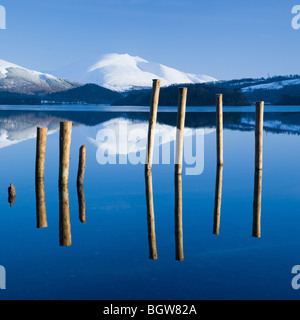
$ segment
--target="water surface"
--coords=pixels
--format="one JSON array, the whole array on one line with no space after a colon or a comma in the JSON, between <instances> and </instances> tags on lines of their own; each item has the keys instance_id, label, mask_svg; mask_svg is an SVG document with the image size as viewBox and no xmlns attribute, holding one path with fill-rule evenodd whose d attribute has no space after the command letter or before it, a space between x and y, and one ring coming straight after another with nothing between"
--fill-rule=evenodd
<instances>
[{"instance_id":1,"label":"water surface","mask_svg":"<svg viewBox=\"0 0 300 320\"><path fill-rule=\"evenodd\" d=\"M264 165L262 175L261 238L252 238L254 183L254 108L228 109L224 114L224 166L222 174L222 197L219 226L219 235L214 235L214 208L217 177L215 134L215 115L212 108L188 108L186 127L207 129L204 139L204 172L197 176L183 175L181 181L174 180L174 165L153 165L151 184L144 174L144 165L99 165L96 159L97 146L93 142L99 129L114 119L120 119L146 126L148 117L148 108L136 107L125 107L111 110L107 107L95 108L83 111L87 106L63 106L53 111L3 107L0 113L0 157L1 161L0 198L0 265L5 266L7 274L7 290L0 290L0 299L299 299L300 293L291 288L292 267L300 263L300 180L299 159L300 107L290 108L266 107L264 130ZM69 187L64 196L69 198L71 247L60 246L58 169L59 153L59 121L73 121ZM48 228L37 229L35 174L36 126L47 126L49 131L46 154L45 181L45 200ZM79 147L87 143L87 162L84 187L84 195L86 208L86 225L80 219L76 181ZM176 108L162 109L158 116L158 124L174 127L176 123ZM13 208L9 206L7 189L11 183L15 184L17 195ZM182 214L182 229L178 223L178 214ZM146 210L150 200L153 205L152 211ZM149 259L157 256L157 260Z\"/></svg>"}]
</instances>

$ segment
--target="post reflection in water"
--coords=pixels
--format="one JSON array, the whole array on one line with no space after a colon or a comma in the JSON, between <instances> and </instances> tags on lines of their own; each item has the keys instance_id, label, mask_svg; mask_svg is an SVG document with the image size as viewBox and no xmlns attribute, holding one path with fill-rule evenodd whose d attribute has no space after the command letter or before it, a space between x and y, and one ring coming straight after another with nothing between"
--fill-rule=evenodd
<instances>
[{"instance_id":1,"label":"post reflection in water","mask_svg":"<svg viewBox=\"0 0 300 320\"><path fill-rule=\"evenodd\" d=\"M85 224L86 222L86 209L85 200L84 189L83 184L77 184L77 193L78 197L79 211L79 218L81 222Z\"/></svg>"},{"instance_id":2,"label":"post reflection in water","mask_svg":"<svg viewBox=\"0 0 300 320\"><path fill-rule=\"evenodd\" d=\"M47 220L46 208L45 197L45 192L44 179L42 178L36 178L35 184L36 192L36 208L37 224L37 228L44 228L48 227Z\"/></svg>"},{"instance_id":3,"label":"post reflection in water","mask_svg":"<svg viewBox=\"0 0 300 320\"><path fill-rule=\"evenodd\" d=\"M175 232L176 254L176 260L179 261L183 261L184 259L183 244L183 236L182 215L182 176L180 175L175 175Z\"/></svg>"},{"instance_id":4,"label":"post reflection in water","mask_svg":"<svg viewBox=\"0 0 300 320\"><path fill-rule=\"evenodd\" d=\"M84 186L83 188L85 170L86 162L86 145L84 145L80 147L79 154L79 161L77 179L77 190L79 209L79 218L81 222L85 224L86 222L86 208L85 203Z\"/></svg>"},{"instance_id":5,"label":"post reflection in water","mask_svg":"<svg viewBox=\"0 0 300 320\"><path fill-rule=\"evenodd\" d=\"M222 196L222 192L223 172L223 165L217 165L216 180L215 191L215 195L214 214L214 219L213 234L215 235L219 235L220 227L221 206Z\"/></svg>"},{"instance_id":6,"label":"post reflection in water","mask_svg":"<svg viewBox=\"0 0 300 320\"><path fill-rule=\"evenodd\" d=\"M261 210L262 190L262 170L260 169L256 169L255 172L254 192L253 213L253 231L252 233L253 237L260 238L261 236Z\"/></svg>"},{"instance_id":7,"label":"post reflection in water","mask_svg":"<svg viewBox=\"0 0 300 320\"><path fill-rule=\"evenodd\" d=\"M70 214L69 199L69 195L68 184L59 184L59 230L60 246L71 246L72 241L71 240L71 231Z\"/></svg>"},{"instance_id":8,"label":"post reflection in water","mask_svg":"<svg viewBox=\"0 0 300 320\"><path fill-rule=\"evenodd\" d=\"M154 211L153 194L152 175L151 171L145 170L146 193L147 211L147 218L148 232L149 254L149 258L153 260L157 260L158 256L157 255L156 238L155 227L155 220Z\"/></svg>"}]
</instances>

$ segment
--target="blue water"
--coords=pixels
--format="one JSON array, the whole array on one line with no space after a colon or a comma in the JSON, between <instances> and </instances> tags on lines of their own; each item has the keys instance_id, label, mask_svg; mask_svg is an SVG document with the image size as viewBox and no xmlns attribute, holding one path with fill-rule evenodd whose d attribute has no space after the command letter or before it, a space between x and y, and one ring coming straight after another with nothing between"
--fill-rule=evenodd
<instances>
[{"instance_id":1,"label":"blue water","mask_svg":"<svg viewBox=\"0 0 300 320\"><path fill-rule=\"evenodd\" d=\"M144 170L144 165L100 165L96 159L96 147L88 138L95 138L100 124L116 118L146 121L148 114L132 107L112 112L95 110L91 112L58 110L54 112L31 110L0 111L0 160L0 264L6 268L7 290L0 290L0 299L252 299L300 299L300 292L291 288L292 266L300 264L300 163L300 112L297 108L286 111L271 109L265 119L262 200L261 238L252 238L254 179L254 114L251 109L229 112L224 115L224 162L220 236L213 235L213 224L216 172L216 138L213 130L204 137L204 172L198 176L182 175L184 261L175 261L175 233L174 210L175 204L174 165L153 165L153 191L156 237L158 260L149 259L147 216ZM69 187L72 246L61 248L59 241L59 193L58 188L59 134L58 130L59 122L65 120L73 121ZM37 229L35 193L35 128L39 125L47 125L51 131L48 135L45 174L45 188L48 228ZM87 162L84 187L86 206L86 224L80 223L76 185L79 146L87 143ZM195 111L187 113L187 127L214 129L214 114L210 111ZM176 125L176 113L169 111L159 113L158 123L172 126ZM16 186L17 197L13 208L9 206L7 189L11 182Z\"/></svg>"}]
</instances>

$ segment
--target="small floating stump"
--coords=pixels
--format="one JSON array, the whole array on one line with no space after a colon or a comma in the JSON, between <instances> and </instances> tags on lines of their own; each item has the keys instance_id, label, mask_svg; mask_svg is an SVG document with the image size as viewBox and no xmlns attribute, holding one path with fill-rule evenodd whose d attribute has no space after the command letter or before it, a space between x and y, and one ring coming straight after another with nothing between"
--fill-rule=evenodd
<instances>
[{"instance_id":1,"label":"small floating stump","mask_svg":"<svg viewBox=\"0 0 300 320\"><path fill-rule=\"evenodd\" d=\"M10 203L10 207L13 207L14 204L16 199L16 190L13 184L14 183L11 183L9 188L8 189L8 202Z\"/></svg>"},{"instance_id":2,"label":"small floating stump","mask_svg":"<svg viewBox=\"0 0 300 320\"><path fill-rule=\"evenodd\" d=\"M153 158L154 143L155 137L155 130L157 118L157 113L159 100L160 88L161 80L155 79L153 81L152 94L149 119L148 136L146 154L146 167L145 165L146 170L152 170Z\"/></svg>"}]
</instances>

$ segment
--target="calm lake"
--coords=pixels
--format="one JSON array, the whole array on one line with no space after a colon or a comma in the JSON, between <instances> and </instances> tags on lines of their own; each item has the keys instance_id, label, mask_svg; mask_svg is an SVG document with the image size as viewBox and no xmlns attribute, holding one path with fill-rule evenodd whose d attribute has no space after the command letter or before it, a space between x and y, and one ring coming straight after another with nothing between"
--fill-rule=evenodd
<instances>
[{"instance_id":1,"label":"calm lake","mask_svg":"<svg viewBox=\"0 0 300 320\"><path fill-rule=\"evenodd\" d=\"M216 162L215 108L187 108L186 129L202 129L201 152L202 174L188 175L185 170L179 188L175 189L174 164L153 164L152 181L145 179L143 164L99 164L97 138L98 130L111 129L120 121L128 125L147 129L149 108L139 107L55 106L40 110L35 107L1 107L0 111L0 264L6 268L6 290L0 290L0 299L187 299L300 299L300 292L291 287L293 266L300 264L300 107L265 107L261 219L261 238L252 238L254 182L255 107L224 108L224 166L222 174L222 197L219 235L214 235L214 210L217 168ZM65 196L69 198L71 247L60 246L58 170L59 172L59 125L61 121L73 121L69 186ZM48 228L37 228L36 191L35 180L36 126L48 127L44 190ZM84 187L86 223L81 223L76 182L78 165L78 150L84 144L88 145ZM159 108L158 123L161 128L176 128L176 108ZM182 195L182 237L175 233L175 199ZM15 203L10 207L7 190L11 182L16 189ZM152 221L147 212L147 201L153 197ZM184 260L176 260L179 240ZM154 249L157 253L157 260L149 259ZM174 146L174 141L170 139L163 143Z\"/></svg>"}]
</instances>

